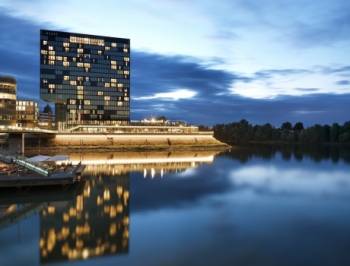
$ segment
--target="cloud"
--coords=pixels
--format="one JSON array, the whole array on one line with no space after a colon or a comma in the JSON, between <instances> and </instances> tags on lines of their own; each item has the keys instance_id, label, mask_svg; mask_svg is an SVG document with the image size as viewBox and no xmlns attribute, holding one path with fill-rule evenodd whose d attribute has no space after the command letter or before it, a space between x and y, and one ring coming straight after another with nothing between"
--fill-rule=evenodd
<instances>
[{"instance_id":1,"label":"cloud","mask_svg":"<svg viewBox=\"0 0 350 266\"><path fill-rule=\"evenodd\" d=\"M308 74L313 72L313 71L306 69L266 69L268 70L264 70L258 71L254 73L254 78L252 79L271 78L275 76L285 76L303 74Z\"/></svg>"},{"instance_id":2,"label":"cloud","mask_svg":"<svg viewBox=\"0 0 350 266\"><path fill-rule=\"evenodd\" d=\"M350 81L348 80L340 80L335 83L338 85L350 85Z\"/></svg>"},{"instance_id":3,"label":"cloud","mask_svg":"<svg viewBox=\"0 0 350 266\"><path fill-rule=\"evenodd\" d=\"M173 90L168 92L164 92L156 93L150 96L146 96L134 97L134 100L152 100L156 99L168 101L175 101L193 98L194 97L197 95L197 92L192 90L186 89L176 89L178 90Z\"/></svg>"},{"instance_id":4,"label":"cloud","mask_svg":"<svg viewBox=\"0 0 350 266\"><path fill-rule=\"evenodd\" d=\"M223 69L215 68L211 61L220 62L218 58L210 58L209 62L193 57L174 55L164 55L131 49L131 107L132 119L137 119L154 115L166 115L169 119L184 120L192 123L209 124L241 120L245 118L255 123L263 123L268 122L279 125L283 121L290 120L294 122L303 120L304 124L342 122L348 120L350 94L346 88L340 88L336 83L339 79L339 75L347 75L350 67L344 65L324 66L317 69L291 68L279 68L263 69L250 75L245 75ZM3 32L0 36L0 73L14 75L18 81L18 90L20 95L27 97L39 98L39 29L44 26L26 20L5 15L0 8L0 26ZM256 93L261 94L258 98L251 89L252 85L257 86ZM316 86L313 81L318 79L322 86ZM231 90L238 88L242 86L240 91ZM332 75L332 80L326 77ZM51 25L51 29L58 29ZM269 98L265 95L274 96Z\"/></svg>"},{"instance_id":5,"label":"cloud","mask_svg":"<svg viewBox=\"0 0 350 266\"><path fill-rule=\"evenodd\" d=\"M350 5L348 1L335 1L335 4L328 7L328 11L327 9L322 10L323 14L323 17L320 16L309 20L303 23L299 23L295 29L296 37L302 44L311 46L330 45L339 42L350 42Z\"/></svg>"},{"instance_id":6,"label":"cloud","mask_svg":"<svg viewBox=\"0 0 350 266\"><path fill-rule=\"evenodd\" d=\"M0 73L4 75L12 75L17 78L19 95L28 96L33 95L39 91L39 55L38 51L39 43L39 26L26 20L20 20L4 15L0 10L0 32L1 30L0 39Z\"/></svg>"},{"instance_id":7,"label":"cloud","mask_svg":"<svg viewBox=\"0 0 350 266\"><path fill-rule=\"evenodd\" d=\"M245 78L237 79L237 81L232 84L230 91L234 94L238 94L243 96L258 99L267 98L274 98L285 95L299 96L324 93L339 94L350 93L350 89L337 86L336 85L340 75L341 76L348 71L348 66L334 67L325 67L315 66L309 69L267 69L258 71Z\"/></svg>"},{"instance_id":8,"label":"cloud","mask_svg":"<svg viewBox=\"0 0 350 266\"><path fill-rule=\"evenodd\" d=\"M169 91L177 90L180 88L185 88L189 90L193 90L198 92L198 94L204 93L205 95L212 94L226 90L234 79L239 79L240 77L227 71L220 70L209 68L206 64L199 60L194 58L181 56L165 56L163 55L138 51L134 51L132 54L132 73L133 85L135 89L133 92L135 97L142 97L150 94L150 90L153 93L162 93Z\"/></svg>"}]
</instances>

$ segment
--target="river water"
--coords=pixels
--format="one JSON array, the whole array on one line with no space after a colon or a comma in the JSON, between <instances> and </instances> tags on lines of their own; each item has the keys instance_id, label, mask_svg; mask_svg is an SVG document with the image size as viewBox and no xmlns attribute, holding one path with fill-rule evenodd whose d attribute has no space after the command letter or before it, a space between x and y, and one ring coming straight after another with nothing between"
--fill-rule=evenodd
<instances>
[{"instance_id":1,"label":"river water","mask_svg":"<svg viewBox=\"0 0 350 266\"><path fill-rule=\"evenodd\" d=\"M33 191L2 191L0 197L0 265L192 265L350 265L350 150L337 148L302 149L297 147L279 149L274 146L236 148L226 152L134 152L124 153L102 152L69 154L72 162L83 161L87 166L84 173L87 182L79 186L70 188Z\"/></svg>"}]
</instances>

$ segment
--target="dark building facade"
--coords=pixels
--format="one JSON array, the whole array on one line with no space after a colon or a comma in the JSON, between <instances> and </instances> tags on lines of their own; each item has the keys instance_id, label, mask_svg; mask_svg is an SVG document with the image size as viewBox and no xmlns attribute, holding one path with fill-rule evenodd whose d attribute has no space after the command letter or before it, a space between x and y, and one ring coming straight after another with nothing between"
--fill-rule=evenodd
<instances>
[{"instance_id":1,"label":"dark building facade","mask_svg":"<svg viewBox=\"0 0 350 266\"><path fill-rule=\"evenodd\" d=\"M65 126L69 126L85 124L96 125L111 125L129 121L130 113L130 39L125 39L72 33L44 30L40 30L40 94L42 99L48 102L55 103L56 122Z\"/></svg>"},{"instance_id":2,"label":"dark building facade","mask_svg":"<svg viewBox=\"0 0 350 266\"><path fill-rule=\"evenodd\" d=\"M41 113L40 111L39 113L39 117L38 124L40 128L49 129L54 129L55 127L55 116L50 106L48 105L46 105Z\"/></svg>"},{"instance_id":3,"label":"dark building facade","mask_svg":"<svg viewBox=\"0 0 350 266\"><path fill-rule=\"evenodd\" d=\"M6 76L0 76L0 125L7 126L15 126L16 124L16 92L17 86L16 81L14 78Z\"/></svg>"}]
</instances>

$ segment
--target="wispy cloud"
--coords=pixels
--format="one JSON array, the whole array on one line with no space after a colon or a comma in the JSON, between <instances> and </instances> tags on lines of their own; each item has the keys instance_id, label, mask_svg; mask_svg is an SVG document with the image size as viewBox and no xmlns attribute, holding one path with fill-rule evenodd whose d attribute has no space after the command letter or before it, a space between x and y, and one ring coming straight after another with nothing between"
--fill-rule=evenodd
<instances>
[{"instance_id":1,"label":"wispy cloud","mask_svg":"<svg viewBox=\"0 0 350 266\"><path fill-rule=\"evenodd\" d=\"M196 96L197 94L197 92L192 90L186 89L176 89L178 90L173 90L168 92L164 92L156 93L152 95L148 96L143 96L133 98L136 100L151 100L156 99L168 101L175 101L187 99L190 99Z\"/></svg>"}]
</instances>

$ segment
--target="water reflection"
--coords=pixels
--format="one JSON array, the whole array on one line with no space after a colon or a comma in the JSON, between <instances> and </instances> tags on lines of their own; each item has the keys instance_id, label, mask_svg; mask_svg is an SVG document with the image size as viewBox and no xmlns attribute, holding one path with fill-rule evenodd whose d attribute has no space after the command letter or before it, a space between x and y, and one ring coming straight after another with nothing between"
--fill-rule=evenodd
<instances>
[{"instance_id":1,"label":"water reflection","mask_svg":"<svg viewBox=\"0 0 350 266\"><path fill-rule=\"evenodd\" d=\"M49 188L45 190L39 189L20 189L22 190L14 189L0 189L0 229L4 228L13 224L41 209L49 202L68 202L73 200L82 190L82 186L79 185L74 187L67 187L58 191L57 189Z\"/></svg>"},{"instance_id":2,"label":"water reflection","mask_svg":"<svg viewBox=\"0 0 350 266\"><path fill-rule=\"evenodd\" d=\"M280 156L283 160L288 161L292 160L301 161L305 159L310 159L313 161L318 162L325 161L329 160L335 163L340 161L344 161L350 164L350 151L349 146L337 146L331 145L327 146L321 145L317 146L295 145L263 145L255 144L257 145L252 145L240 147L233 147L230 151L226 152L226 156L244 163L250 160L255 157L262 158L266 160L270 160L275 158L276 156Z\"/></svg>"},{"instance_id":3,"label":"water reflection","mask_svg":"<svg viewBox=\"0 0 350 266\"><path fill-rule=\"evenodd\" d=\"M314 151L299 147L234 147L230 152L218 154L214 152L163 152L147 153L143 152L125 153L79 153L69 154L73 163L82 160L87 166L86 171L87 183L78 191L43 192L42 196L25 193L0 195L2 217L7 221L0 232L0 265L35 265L56 262L61 265L69 264L72 260L85 265L265 265L350 265L348 251L350 235L350 207L348 203L350 195L349 151L342 148L318 148ZM23 225L23 232L32 232L33 228L38 228L33 237L28 237L21 243L15 241L13 236L17 232L10 225L36 216L38 220L32 219L30 224ZM24 253L31 248L35 250L29 254ZM20 248L22 256L15 256ZM13 218L18 211L18 219Z\"/></svg>"},{"instance_id":4,"label":"water reflection","mask_svg":"<svg viewBox=\"0 0 350 266\"><path fill-rule=\"evenodd\" d=\"M142 172L144 177L149 177L153 178L156 176L162 177L165 173L176 172L180 172L190 168L195 168L201 164L205 163L209 164L213 162L214 158L218 151L171 151L173 152L163 151L145 152L115 152L93 153L69 153L69 159L66 163L78 164L80 162L86 166L85 171L86 174L94 175L103 174L110 175L123 174L131 172Z\"/></svg>"},{"instance_id":5,"label":"water reflection","mask_svg":"<svg viewBox=\"0 0 350 266\"><path fill-rule=\"evenodd\" d=\"M64 260L75 260L84 259L106 255L128 253L129 239L129 199L130 195L129 186L129 175L120 175L116 177L100 176L93 179L89 179L86 183L82 194L77 195L75 199L64 204L60 203L51 203L40 211L40 260L42 263L53 262Z\"/></svg>"},{"instance_id":6,"label":"water reflection","mask_svg":"<svg viewBox=\"0 0 350 266\"><path fill-rule=\"evenodd\" d=\"M175 173L182 173L185 177L187 169L194 169L204 163L212 163L216 152L212 151L193 152L189 151L179 151L177 152L136 152L92 153L74 153L68 154L70 160L66 162L75 164L81 161L86 167L84 174L86 181L80 186L61 189L39 190L4 190L0 195L0 230L38 212L40 232L38 243L40 251L40 263L65 262L105 256L127 254L129 250L129 226L130 222L129 203L131 194L130 187L130 172L137 172L142 173L144 178L163 177L164 174Z\"/></svg>"},{"instance_id":7,"label":"water reflection","mask_svg":"<svg viewBox=\"0 0 350 266\"><path fill-rule=\"evenodd\" d=\"M253 190L262 192L296 195L321 196L349 196L350 185L349 170L341 169L324 170L321 172L316 172L311 169L306 169L298 167L288 168L290 169L271 165L258 164L253 166L243 167L230 171L229 175L235 187L248 187Z\"/></svg>"}]
</instances>

